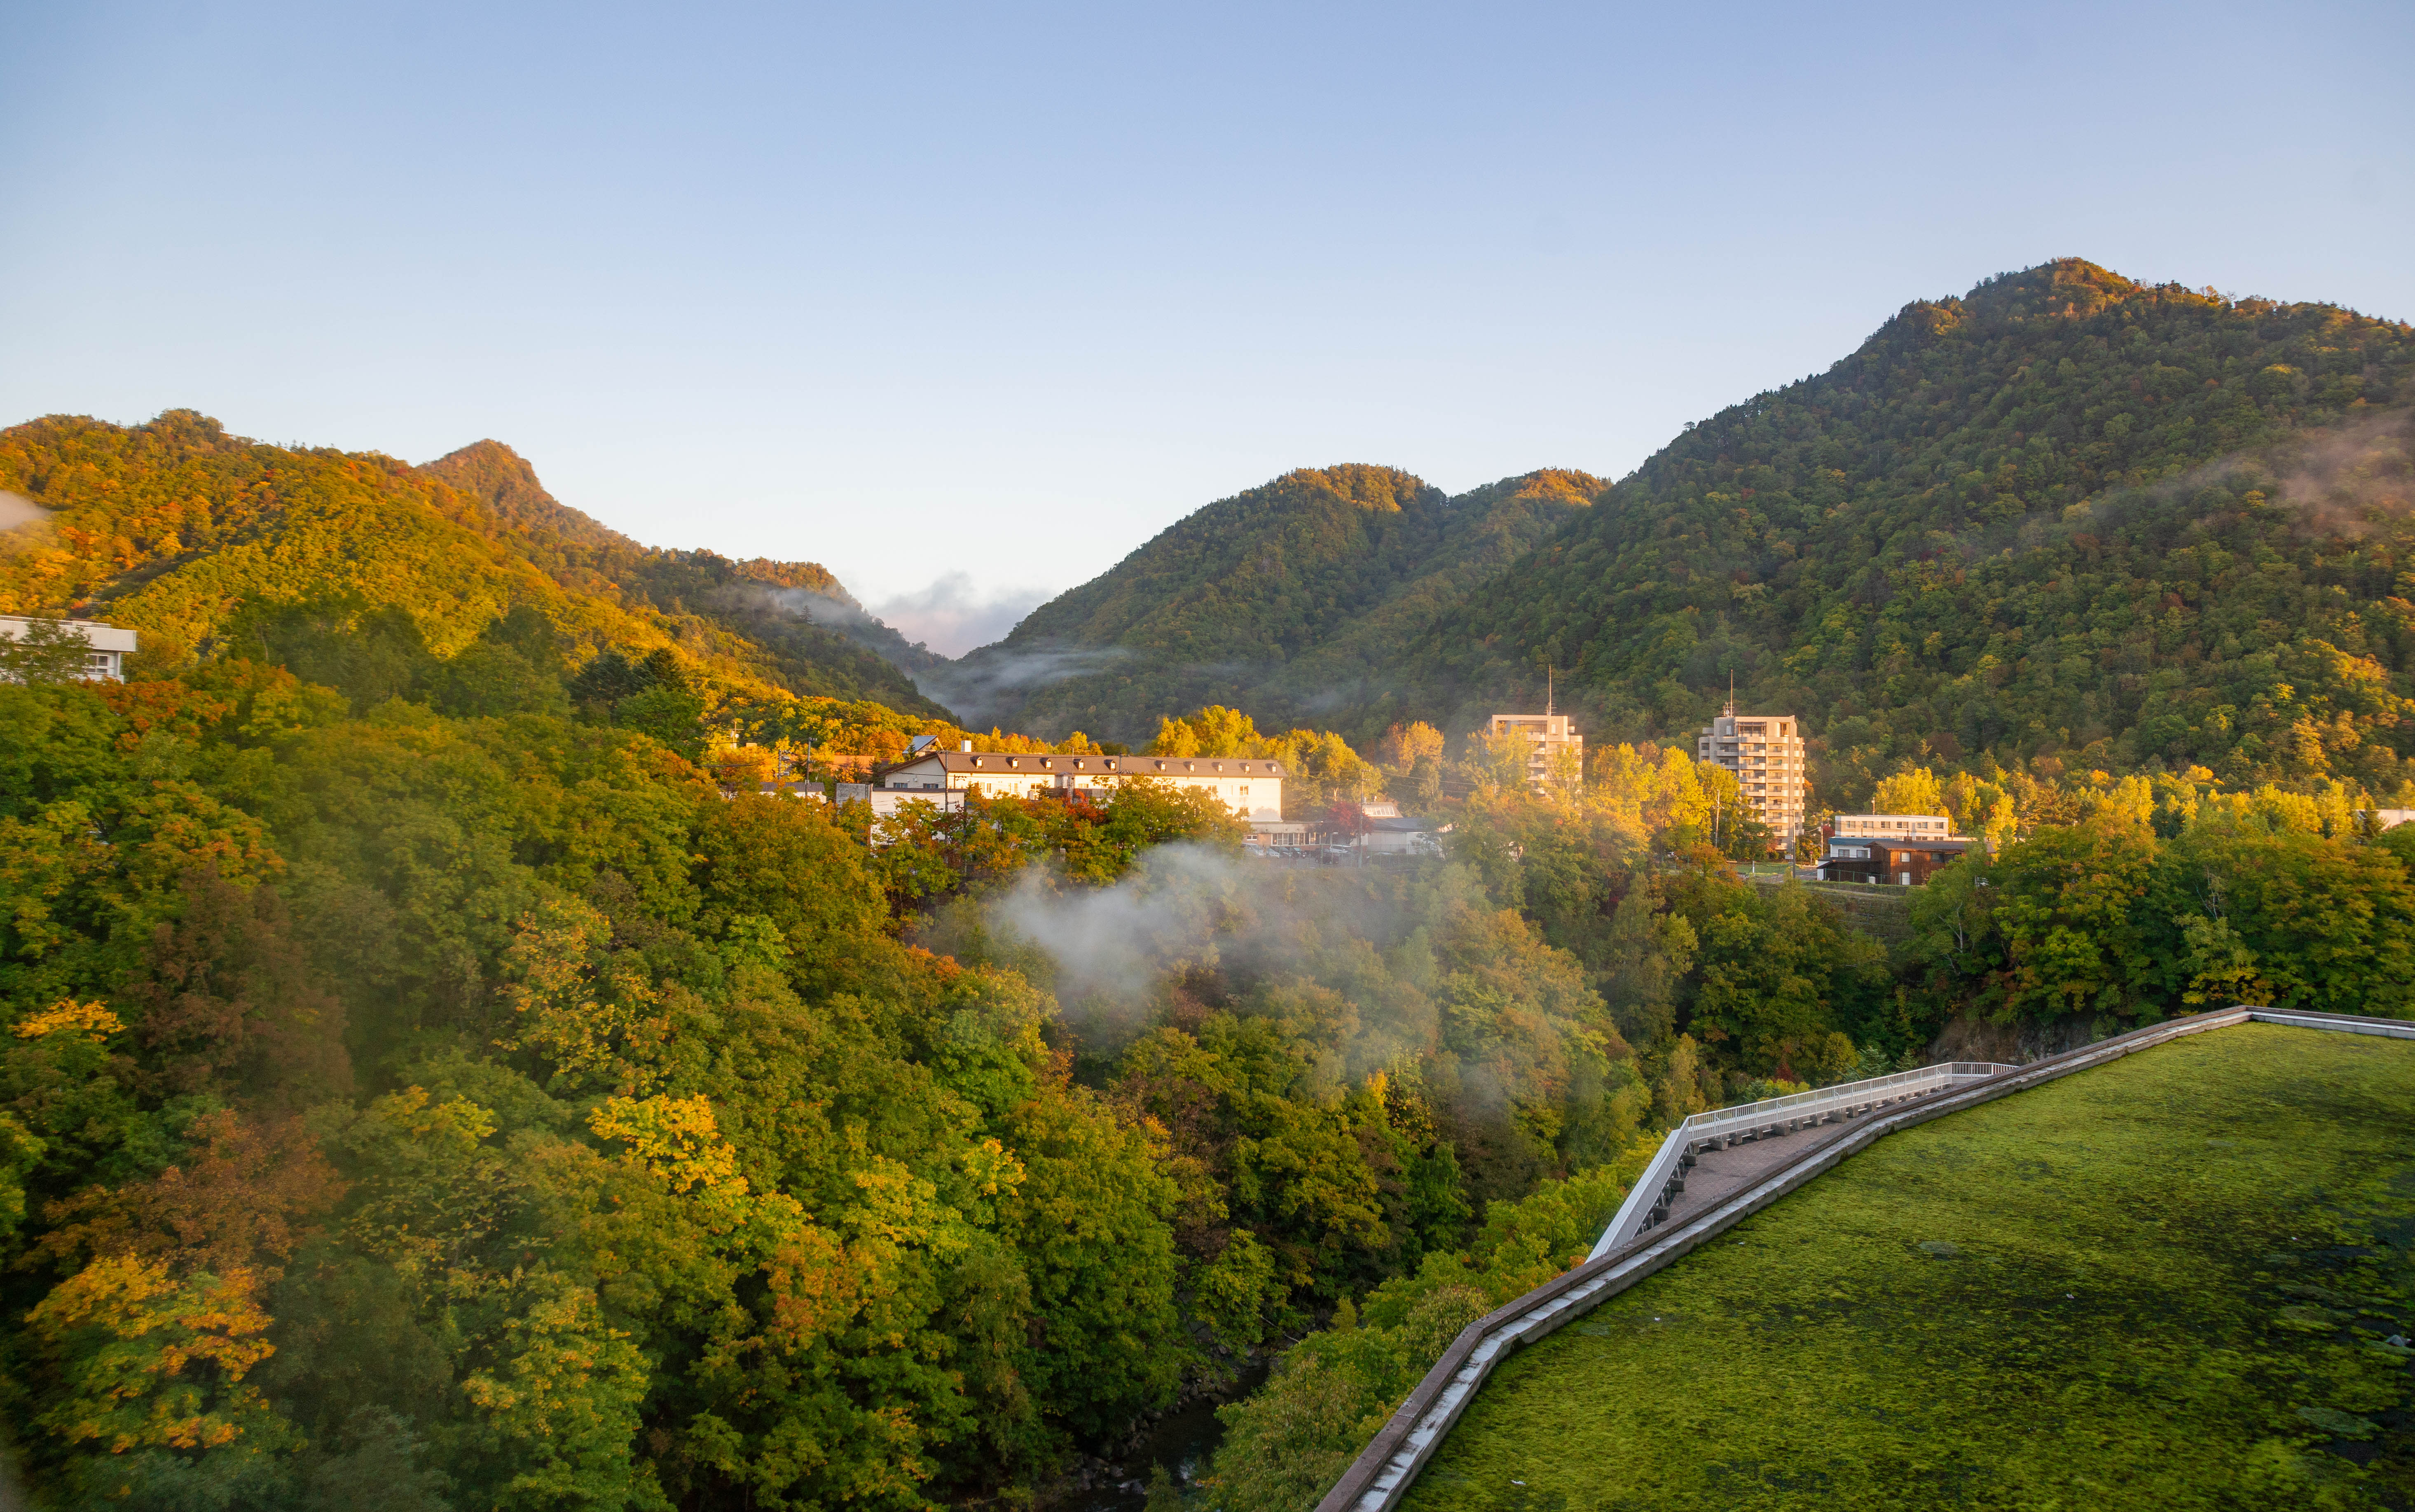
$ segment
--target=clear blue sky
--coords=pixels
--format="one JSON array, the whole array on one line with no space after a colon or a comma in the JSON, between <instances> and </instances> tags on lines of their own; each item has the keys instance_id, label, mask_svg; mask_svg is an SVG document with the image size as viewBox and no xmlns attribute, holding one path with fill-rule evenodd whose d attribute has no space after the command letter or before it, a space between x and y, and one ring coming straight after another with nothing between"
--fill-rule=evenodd
<instances>
[{"instance_id":1,"label":"clear blue sky","mask_svg":"<svg viewBox=\"0 0 2415 1512\"><path fill-rule=\"evenodd\" d=\"M490 434L526 453L559 497L646 541L825 561L875 606L948 576L959 599L1071 587L1193 507L1302 464L1389 462L1452 490L1549 464L1623 474L1692 418L1829 365L1902 304L2057 255L2084 255L2130 275L2415 318L2415 7L2399 4L2264 6L1409 6L791 7L74 5L15 11L0 69L0 424L63 411L129 422L188 405L251 435L428 457Z\"/></svg>"}]
</instances>

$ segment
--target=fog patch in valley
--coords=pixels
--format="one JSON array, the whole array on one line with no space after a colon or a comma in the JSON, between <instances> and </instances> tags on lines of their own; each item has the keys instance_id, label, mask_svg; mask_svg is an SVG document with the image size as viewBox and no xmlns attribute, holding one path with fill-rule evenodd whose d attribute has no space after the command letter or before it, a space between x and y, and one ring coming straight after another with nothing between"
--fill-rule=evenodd
<instances>
[{"instance_id":1,"label":"fog patch in valley","mask_svg":"<svg viewBox=\"0 0 2415 1512\"><path fill-rule=\"evenodd\" d=\"M1103 670L1135 655L1128 648L1111 647L1023 651L985 650L978 655L916 674L919 690L955 711L968 725L983 723L1012 704L1020 694L1039 687Z\"/></svg>"},{"instance_id":2,"label":"fog patch in valley","mask_svg":"<svg viewBox=\"0 0 2415 1512\"><path fill-rule=\"evenodd\" d=\"M958 659L976 648L1002 640L1029 612L1053 595L1042 589L978 590L969 573L955 570L940 576L924 588L884 599L874 610L882 621L943 656Z\"/></svg>"},{"instance_id":3,"label":"fog patch in valley","mask_svg":"<svg viewBox=\"0 0 2415 1512\"><path fill-rule=\"evenodd\" d=\"M996 958L1055 988L1062 1020L1088 1050L1113 1054L1157 1022L1222 1005L1238 1011L1298 1012L1325 1024L1335 1040L1325 1074L1338 1081L1430 1053L1441 1028L1433 997L1434 958L1425 932L1436 908L1475 886L1465 874L1423 871L1420 879L1387 869L1314 868L1238 857L1203 846L1178 842L1150 849L1115 885L1097 889L1072 887L1034 870L1003 893L938 926L924 942L943 951L963 946L959 932L976 916ZM1180 1000L1203 986L1230 999L1218 1005ZM1465 1079L1480 1083L1484 1073L1470 1066Z\"/></svg>"}]
</instances>

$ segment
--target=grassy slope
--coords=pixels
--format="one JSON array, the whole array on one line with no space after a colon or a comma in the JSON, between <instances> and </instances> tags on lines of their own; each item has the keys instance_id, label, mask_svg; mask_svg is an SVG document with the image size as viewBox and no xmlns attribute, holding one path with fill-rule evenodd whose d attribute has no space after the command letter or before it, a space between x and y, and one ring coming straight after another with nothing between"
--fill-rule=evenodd
<instances>
[{"instance_id":1,"label":"grassy slope","mask_svg":"<svg viewBox=\"0 0 2415 1512\"><path fill-rule=\"evenodd\" d=\"M2376 1340L2408 1330L2415 1289L2415 1044L2252 1025L2195 1038L1896 1135L1500 1368L1412 1492L1416 1512L1695 1508L2405 1507L2415 1503L2415 1368ZM2327 1433L2300 1410L2347 1429L2359 1417L2381 1430L2364 1441Z\"/></svg>"},{"instance_id":2,"label":"grassy slope","mask_svg":"<svg viewBox=\"0 0 2415 1512\"><path fill-rule=\"evenodd\" d=\"M1587 504L1601 481L1579 472L1543 471L1448 498L1412 475L1388 468L1355 465L1298 471L1189 515L1099 577L1034 610L1005 641L967 657L964 670L975 679L1069 651L1107 653L1083 666L1080 674L1003 694L986 715L1017 727L1063 734L1075 727L1109 739L1148 739L1161 717L1216 701L1243 708L1269 728L1319 717L1345 702L1361 710L1349 733L1365 735L1384 727L1383 666L1469 591Z\"/></svg>"}]
</instances>

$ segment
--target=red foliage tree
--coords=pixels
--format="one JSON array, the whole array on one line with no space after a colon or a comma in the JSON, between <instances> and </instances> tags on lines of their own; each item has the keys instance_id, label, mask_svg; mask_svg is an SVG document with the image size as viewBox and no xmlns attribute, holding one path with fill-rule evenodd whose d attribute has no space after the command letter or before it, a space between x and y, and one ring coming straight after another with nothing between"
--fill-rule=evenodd
<instances>
[{"instance_id":1,"label":"red foliage tree","mask_svg":"<svg viewBox=\"0 0 2415 1512\"><path fill-rule=\"evenodd\" d=\"M321 983L291 933L285 903L270 886L240 887L204 867L186 875L181 918L157 929L141 976L128 984L122 996L137 1009L135 1029L151 1080L172 1092L219 1091L273 1111L298 1108L348 1093L352 1083L341 1004Z\"/></svg>"}]
</instances>

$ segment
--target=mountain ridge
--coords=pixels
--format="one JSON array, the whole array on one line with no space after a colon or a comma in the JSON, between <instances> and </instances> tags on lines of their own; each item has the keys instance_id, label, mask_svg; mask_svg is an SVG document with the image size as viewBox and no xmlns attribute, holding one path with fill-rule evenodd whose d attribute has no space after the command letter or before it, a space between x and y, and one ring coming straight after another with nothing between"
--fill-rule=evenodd
<instances>
[{"instance_id":1,"label":"mountain ridge","mask_svg":"<svg viewBox=\"0 0 2415 1512\"><path fill-rule=\"evenodd\" d=\"M1222 701L1278 725L1306 710L1359 741L1412 718L1464 732L1496 706L1541 703L1547 668L1593 739L1683 741L1727 697L1802 714L1812 736L1814 780L1826 801L1862 801L1879 775L1907 763L2078 763L2116 771L2204 765L2233 780L2357 779L2393 792L2415 775L2397 756L2415 700L2415 576L2400 583L2397 565L2414 555L2415 328L2317 302L2287 303L2138 281L2069 257L1984 280L1961 295L1911 301L1826 370L1727 407L1687 428L1628 474L1460 571L1440 601L1387 616L1373 592L1240 666L1206 665L1191 677L1136 675L1142 657L1200 657L1219 609L1246 618L1265 597L1235 546L1222 573L1179 573L1185 538L1312 469L1202 508L1094 579L1053 600L966 666L1033 670L999 702L1028 723L1136 733L1185 702ZM1175 605L1200 611L1182 636L1145 633Z\"/></svg>"},{"instance_id":2,"label":"mountain ridge","mask_svg":"<svg viewBox=\"0 0 2415 1512\"><path fill-rule=\"evenodd\" d=\"M947 660L912 642L871 615L835 576L818 562L729 558L710 550L647 546L553 498L530 464L507 444L486 439L422 465L418 471L471 492L515 528L521 553L566 587L642 603L667 615L696 615L766 650L777 673L792 691L866 693L893 707L937 717L946 711L910 684L910 678L943 666Z\"/></svg>"},{"instance_id":3,"label":"mountain ridge","mask_svg":"<svg viewBox=\"0 0 2415 1512\"><path fill-rule=\"evenodd\" d=\"M146 634L159 653L209 651L260 610L318 607L343 619L389 608L402 610L431 651L456 653L517 607L535 608L574 652L671 651L740 687L875 701L920 717L946 717L885 656L780 603L777 594L809 591L852 607L852 596L817 563L732 562L712 553L649 549L550 499L524 460L499 442L481 442L419 469L382 454L276 446L234 435L197 411L171 410L135 427L57 414L0 430L0 487L32 501L42 516L0 537L0 613L105 614Z\"/></svg>"},{"instance_id":4,"label":"mountain ridge","mask_svg":"<svg viewBox=\"0 0 2415 1512\"><path fill-rule=\"evenodd\" d=\"M1841 797L1888 765L1933 753L1949 761L1992 750L2007 765L2068 751L2095 767L2202 763L2235 777L2356 773L2394 788L2397 712L2414 686L2395 575L2372 566L2410 550L2405 415L2415 401L2415 329L2320 304L2240 299L2137 280L2068 258L1983 282L1963 298L1912 302L1826 372L1730 407L1676 438L1510 573L1477 591L1401 662L1427 706L1462 706L1478 686L1541 692L1528 667L1556 660L1562 695L1605 736L1682 738L1723 698L1730 671L1746 701L1801 711L1812 724ZM2320 510L2303 509L2286 486L2305 458L2343 436L2357 455ZM2240 575L2239 553L2271 571Z\"/></svg>"},{"instance_id":5,"label":"mountain ridge","mask_svg":"<svg viewBox=\"0 0 2415 1512\"><path fill-rule=\"evenodd\" d=\"M1253 713L1276 726L1314 716L1355 696L1382 659L1381 643L1417 631L1458 596L1589 501L1602 480L1568 470L1541 470L1450 497L1405 471L1366 463L1295 471L1203 507L1150 538L1107 573L1032 611L1004 640L968 653L950 675L967 688L954 699L1020 727L1062 734L1077 727L1112 739L1147 739L1159 718L1213 702L1251 704Z\"/></svg>"},{"instance_id":6,"label":"mountain ridge","mask_svg":"<svg viewBox=\"0 0 2415 1512\"><path fill-rule=\"evenodd\" d=\"M861 698L1045 735L1146 741L1162 717L1222 702L1275 727L1312 723L1360 741L1412 719L1464 732L1492 709L1539 699L1547 669L1593 740L1683 740L1726 696L1803 715L1822 801L1857 801L1882 774L1911 762L2212 770L2235 781L2353 778L2378 792L2415 791L2415 328L2318 303L2228 298L2064 259L1984 280L1961 295L1909 302L1837 364L1698 421L1615 484L1574 470L1540 469L1450 497L1407 471L1365 463L1298 469L1192 511L1092 579L1037 607L1004 638L952 664L880 624L820 565L648 547L555 500L511 447L484 440L414 468L378 454L262 446L185 410L133 428L57 415L0 431L0 484L44 505L44 518L4 538L0 609L104 610L199 647L250 602L318 595L406 607L441 651L522 603L541 607L578 647L673 648L751 685Z\"/></svg>"}]
</instances>

